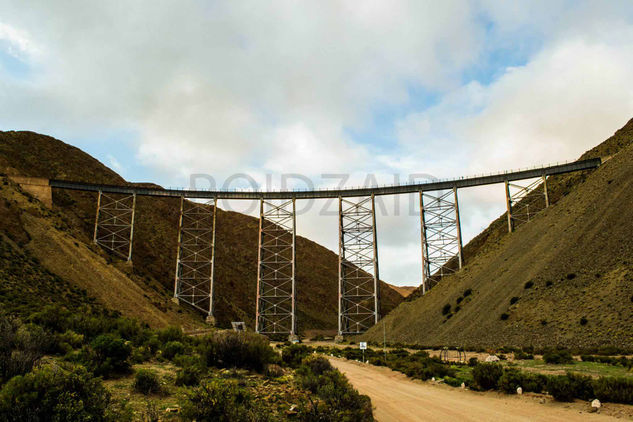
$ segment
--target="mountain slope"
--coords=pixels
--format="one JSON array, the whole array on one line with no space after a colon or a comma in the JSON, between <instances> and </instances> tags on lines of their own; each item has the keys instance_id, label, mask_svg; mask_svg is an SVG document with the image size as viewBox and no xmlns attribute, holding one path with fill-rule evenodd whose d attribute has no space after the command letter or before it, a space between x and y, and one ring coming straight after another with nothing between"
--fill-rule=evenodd
<instances>
[{"instance_id":1,"label":"mountain slope","mask_svg":"<svg viewBox=\"0 0 633 422\"><path fill-rule=\"evenodd\" d=\"M198 316L192 312L181 310L171 302L169 295L159 289L152 289L140 278L130 273L126 265L117 266L109 265L96 247L79 242L71 234L67 222L63 216L45 207L3 176L0 181L0 302L2 311L20 315L28 315L39 310L46 304L60 304L70 308L98 304L104 309L115 310L126 316L136 318L153 327L162 328L173 324L189 330L203 326Z\"/></svg>"},{"instance_id":2,"label":"mountain slope","mask_svg":"<svg viewBox=\"0 0 633 422\"><path fill-rule=\"evenodd\" d=\"M220 325L227 326L231 321L242 320L253 326L256 292L258 219L241 214L218 209L216 241L216 317ZM20 175L122 185L127 183L123 178L81 150L50 137L30 132L0 132L0 172L11 175ZM144 289L151 289L163 294L172 291L180 200L175 198L160 198L138 197L137 202L135 233L131 268L125 270L142 281ZM305 238L297 237L297 296L299 329L336 329L337 307L338 259L336 254ZM53 189L54 210L60 212L68 222L69 233L84 244L90 244L93 230L97 194ZM383 314L387 313L402 300L402 296L383 282L381 288Z\"/></svg>"},{"instance_id":3,"label":"mountain slope","mask_svg":"<svg viewBox=\"0 0 633 422\"><path fill-rule=\"evenodd\" d=\"M508 235L507 222L507 216L505 213L494 221L483 231L464 246L463 252L466 264L479 255L497 247L502 238ZM633 142L633 118L624 126L615 132L613 136L585 153L578 159L582 160L593 158L605 158L615 154ZM560 199L569 194L571 190L585 179L593 171L582 171L573 173L559 175L548 177L548 195L550 204L556 204ZM531 199L529 208L534 211L541 211L544 207L544 201ZM407 302L413 300L423 294L420 286L413 293L406 297ZM447 265L456 269L457 261L452 259ZM542 185L536 189L542 192Z\"/></svg>"},{"instance_id":4,"label":"mountain slope","mask_svg":"<svg viewBox=\"0 0 633 422\"><path fill-rule=\"evenodd\" d=\"M504 234L493 226L470 246L477 251L471 255L464 270L443 280L426 295L401 305L385 318L388 340L427 345L451 345L472 347L515 346L557 346L592 347L606 345L633 347L633 333L630 328L633 320L633 196L633 120L611 138L582 157L616 154L595 172L560 177L555 183L559 201L511 234ZM382 341L382 326L369 331L365 337L371 340Z\"/></svg>"}]
</instances>

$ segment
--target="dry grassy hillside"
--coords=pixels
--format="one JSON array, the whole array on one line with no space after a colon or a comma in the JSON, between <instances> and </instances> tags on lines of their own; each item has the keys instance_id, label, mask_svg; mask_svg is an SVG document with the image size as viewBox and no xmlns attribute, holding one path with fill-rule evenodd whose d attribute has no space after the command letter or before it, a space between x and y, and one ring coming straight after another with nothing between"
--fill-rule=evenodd
<instances>
[{"instance_id":1,"label":"dry grassy hillside","mask_svg":"<svg viewBox=\"0 0 633 422\"><path fill-rule=\"evenodd\" d=\"M230 321L244 320L252 327L255 313L257 239L258 219L241 214L218 209L216 255L216 314L219 324L226 326ZM0 172L11 175L22 175L111 184L127 184L123 178L84 152L53 138L31 132L0 132ZM138 197L137 214L132 262L132 267L124 270L158 293L167 295L172 290L179 212L179 199ZM297 262L298 318L300 330L335 329L337 309L338 258L336 254L307 239L297 237ZM96 194L66 191L54 189L53 193L54 211L59 211L68 222L68 233L82 243L90 244L95 216ZM387 313L402 301L402 296L382 282L382 314Z\"/></svg>"},{"instance_id":2,"label":"dry grassy hillside","mask_svg":"<svg viewBox=\"0 0 633 422\"><path fill-rule=\"evenodd\" d=\"M3 176L0 182L0 301L3 311L29 314L20 310L28 308L30 312L35 312L45 305L55 303L78 308L83 304L100 304L103 308L117 311L126 316L136 318L155 328L163 328L169 325L176 325L190 330L204 326L197 315L192 312L180 309L171 302L169 295L157 286L147 285L145 280L131 273L129 265L110 265L95 246L79 242L71 233L70 226L64 216L45 207Z\"/></svg>"},{"instance_id":3,"label":"dry grassy hillside","mask_svg":"<svg viewBox=\"0 0 633 422\"><path fill-rule=\"evenodd\" d=\"M507 217L505 213L494 221L487 228L465 245L463 252L466 264L480 254L497 247L501 239L508 234ZM582 155L579 159L602 158L611 156L633 142L633 118L628 123L608 139ZM562 198L570 193L575 186L584 181L591 171L579 172L548 177L548 194L550 203L555 204ZM422 296L421 287L406 297L407 302ZM544 201L531 202L531 210L537 210L544 208ZM457 261L453 260L447 264L456 269ZM542 190L542 186L537 189Z\"/></svg>"},{"instance_id":4,"label":"dry grassy hillside","mask_svg":"<svg viewBox=\"0 0 633 422\"><path fill-rule=\"evenodd\" d=\"M463 271L442 281L424 297L418 297L398 307L385 320L389 340L428 345L450 345L474 347L497 346L542 346L559 345L581 347L608 345L631 347L633 342L633 228L633 120L611 138L582 157L615 155L600 168L592 172L560 177L553 183L557 199L554 205L511 234L503 233L504 216L469 245L471 253ZM369 331L366 337L372 340L382 340L382 328Z\"/></svg>"}]
</instances>

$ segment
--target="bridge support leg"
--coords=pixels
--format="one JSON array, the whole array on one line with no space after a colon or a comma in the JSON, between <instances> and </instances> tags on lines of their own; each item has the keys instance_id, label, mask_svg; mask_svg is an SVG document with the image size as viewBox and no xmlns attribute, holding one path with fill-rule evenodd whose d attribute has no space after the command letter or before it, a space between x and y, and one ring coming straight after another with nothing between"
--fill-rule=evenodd
<instances>
[{"instance_id":1,"label":"bridge support leg","mask_svg":"<svg viewBox=\"0 0 633 422\"><path fill-rule=\"evenodd\" d=\"M509 182L506 180L504 183L505 188L506 202L507 210L507 214L508 232L510 233L512 232L514 227L513 226L512 207L512 203L509 186L510 186Z\"/></svg>"},{"instance_id":2,"label":"bridge support leg","mask_svg":"<svg viewBox=\"0 0 633 422\"><path fill-rule=\"evenodd\" d=\"M290 341L297 340L296 303L295 278L296 272L296 207L294 198L288 201L275 202L260 200L260 215L257 292L256 321L256 332L266 335L275 336L286 335Z\"/></svg>"},{"instance_id":3,"label":"bridge support leg","mask_svg":"<svg viewBox=\"0 0 633 422\"><path fill-rule=\"evenodd\" d=\"M424 294L444 276L456 272L464 266L460 216L457 192L457 188L447 191L441 191L434 194L428 194L423 192L419 193L420 207L422 262L422 290Z\"/></svg>"},{"instance_id":4,"label":"bridge support leg","mask_svg":"<svg viewBox=\"0 0 633 422\"><path fill-rule=\"evenodd\" d=\"M462 269L464 264L463 253L462 235L461 228L461 221L460 216L458 196L456 187L453 188L454 198L455 220L456 232L458 251L459 269Z\"/></svg>"},{"instance_id":5,"label":"bridge support leg","mask_svg":"<svg viewBox=\"0 0 633 422\"><path fill-rule=\"evenodd\" d=\"M426 236L425 214L424 205L424 196L423 192L419 192L420 221L421 231L421 240L422 262L422 291L423 295L426 294L429 288L430 276L431 276L430 271L429 263L428 254L429 249Z\"/></svg>"},{"instance_id":6,"label":"bridge support leg","mask_svg":"<svg viewBox=\"0 0 633 422\"><path fill-rule=\"evenodd\" d=\"M375 208L374 195L354 200L339 197L339 329L338 335L363 333L380 320L380 295Z\"/></svg>"},{"instance_id":7,"label":"bridge support leg","mask_svg":"<svg viewBox=\"0 0 633 422\"><path fill-rule=\"evenodd\" d=\"M217 201L213 199L206 203L199 203L188 201L181 197L180 217L178 231L178 241L176 269L174 287L174 298L176 303L185 303L207 314L206 321L211 324L215 325L214 312L214 269L215 247L215 233L217 209Z\"/></svg>"},{"instance_id":8,"label":"bridge support leg","mask_svg":"<svg viewBox=\"0 0 633 422\"><path fill-rule=\"evenodd\" d=\"M505 181L506 202L507 206L508 226L509 233L513 231L520 225L529 221L540 211L545 208L549 207L549 199L546 175L534 180L530 181L527 185L522 185ZM541 184L543 187L543 193L538 189Z\"/></svg>"},{"instance_id":9,"label":"bridge support leg","mask_svg":"<svg viewBox=\"0 0 633 422\"><path fill-rule=\"evenodd\" d=\"M97 203L97 207L93 240L94 243L125 260L130 261L132 256L132 251L134 228L136 198L136 194L129 195L109 194L105 194L99 191Z\"/></svg>"}]
</instances>

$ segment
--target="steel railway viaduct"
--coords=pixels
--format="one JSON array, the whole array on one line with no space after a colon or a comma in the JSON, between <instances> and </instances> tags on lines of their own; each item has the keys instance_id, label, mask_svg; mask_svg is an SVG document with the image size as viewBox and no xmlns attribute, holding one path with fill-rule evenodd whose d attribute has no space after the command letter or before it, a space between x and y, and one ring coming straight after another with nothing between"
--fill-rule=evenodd
<instances>
[{"instance_id":1,"label":"steel railway viaduct","mask_svg":"<svg viewBox=\"0 0 633 422\"><path fill-rule=\"evenodd\" d=\"M378 195L419 194L422 255L422 288L424 293L445 275L463 268L463 262L458 189L493 184L505 184L508 229L511 233L517 225L529 220L536 211L549 206L547 180L549 176L598 168L603 161L598 158L516 171L424 183L350 189L299 191L221 191L187 190L105 185L59 180L48 180L50 188L98 192L94 230L94 242L115 255L131 260L136 201L138 195L181 198L174 290L174 300L178 303L185 303L205 313L209 322L214 323L214 279L216 204L219 199L255 200L260 202L258 270L256 316L256 331L266 335L288 335L291 339L297 336L295 275L296 271L296 200L326 198L339 199L339 240L338 335L362 333L379 321L380 298L377 238L374 199ZM185 199L207 200L202 203Z\"/></svg>"}]
</instances>

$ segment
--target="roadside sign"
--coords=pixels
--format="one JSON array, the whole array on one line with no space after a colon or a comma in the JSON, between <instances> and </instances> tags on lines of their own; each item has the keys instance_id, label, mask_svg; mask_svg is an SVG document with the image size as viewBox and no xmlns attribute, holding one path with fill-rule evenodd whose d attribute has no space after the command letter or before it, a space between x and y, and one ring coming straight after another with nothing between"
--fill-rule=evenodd
<instances>
[{"instance_id":1,"label":"roadside sign","mask_svg":"<svg viewBox=\"0 0 633 422\"><path fill-rule=\"evenodd\" d=\"M359 346L360 350L366 350L367 348L367 342L359 342Z\"/></svg>"}]
</instances>

